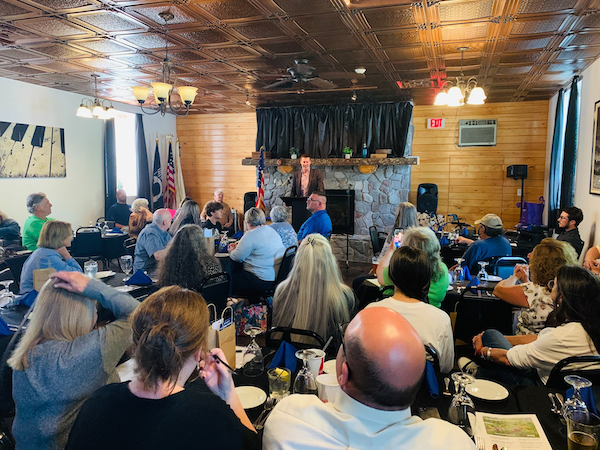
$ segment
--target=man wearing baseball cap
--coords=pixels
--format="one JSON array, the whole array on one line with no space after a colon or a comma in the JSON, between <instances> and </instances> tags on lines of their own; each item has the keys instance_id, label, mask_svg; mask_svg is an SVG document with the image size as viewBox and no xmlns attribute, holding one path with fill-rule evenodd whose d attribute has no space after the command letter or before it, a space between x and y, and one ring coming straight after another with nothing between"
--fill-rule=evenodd
<instances>
[{"instance_id":1,"label":"man wearing baseball cap","mask_svg":"<svg viewBox=\"0 0 600 450\"><path fill-rule=\"evenodd\" d=\"M464 262L464 266L468 267L471 274L476 274L479 270L478 261L486 261L494 257L508 256L512 256L512 249L508 240L504 235L504 230L502 221L500 217L494 214L487 214L482 219L475 221L475 225L479 225L478 232L479 240L475 241L462 237L457 238L456 242L470 244L463 256Z\"/></svg>"}]
</instances>

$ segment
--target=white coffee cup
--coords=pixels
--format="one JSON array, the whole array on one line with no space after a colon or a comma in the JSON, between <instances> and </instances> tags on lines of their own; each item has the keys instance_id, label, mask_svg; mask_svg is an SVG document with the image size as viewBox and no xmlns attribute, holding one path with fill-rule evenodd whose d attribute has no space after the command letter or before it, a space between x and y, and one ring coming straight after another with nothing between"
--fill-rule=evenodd
<instances>
[{"instance_id":1,"label":"white coffee cup","mask_svg":"<svg viewBox=\"0 0 600 450\"><path fill-rule=\"evenodd\" d=\"M308 350L315 354L308 362L309 369L315 378L319 375L323 373L323 366L325 354L324 350L314 348Z\"/></svg>"},{"instance_id":2,"label":"white coffee cup","mask_svg":"<svg viewBox=\"0 0 600 450\"><path fill-rule=\"evenodd\" d=\"M333 401L336 396L338 391L341 389L338 383L336 375L332 374L323 374L316 377L316 380L318 392L318 397L323 401Z\"/></svg>"}]
</instances>

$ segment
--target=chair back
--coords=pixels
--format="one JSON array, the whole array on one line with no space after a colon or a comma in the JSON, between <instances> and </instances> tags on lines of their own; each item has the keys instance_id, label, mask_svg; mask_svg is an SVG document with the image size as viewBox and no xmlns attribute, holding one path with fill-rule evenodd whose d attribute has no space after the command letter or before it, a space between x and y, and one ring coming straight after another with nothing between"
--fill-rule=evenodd
<instances>
[{"instance_id":1,"label":"chair back","mask_svg":"<svg viewBox=\"0 0 600 450\"><path fill-rule=\"evenodd\" d=\"M288 342L289 343L300 349L317 348L323 348L325 344L325 340L321 336L314 332L309 330L305 330L288 327L276 327L278 326L270 328L266 333L266 346L270 348L278 348L282 341ZM291 336L303 336L312 338L314 342L308 343L299 342Z\"/></svg>"},{"instance_id":2,"label":"chair back","mask_svg":"<svg viewBox=\"0 0 600 450\"><path fill-rule=\"evenodd\" d=\"M507 279L513 274L515 265L520 264L527 264L527 260L521 257L505 257L495 257L491 259L489 264L494 275L499 276L503 279Z\"/></svg>"},{"instance_id":3,"label":"chair back","mask_svg":"<svg viewBox=\"0 0 600 450\"><path fill-rule=\"evenodd\" d=\"M293 265L294 260L298 246L291 246L286 249L284 254L282 258L281 264L275 281L275 287L285 280L289 274Z\"/></svg>"},{"instance_id":4,"label":"chair back","mask_svg":"<svg viewBox=\"0 0 600 450\"><path fill-rule=\"evenodd\" d=\"M251 192L248 192L244 194L244 215L246 211L255 206L257 193L254 191Z\"/></svg>"},{"instance_id":5,"label":"chair back","mask_svg":"<svg viewBox=\"0 0 600 450\"><path fill-rule=\"evenodd\" d=\"M77 229L75 243L73 252L73 256L78 257L83 257L102 256L102 241L101 230L96 227L82 227Z\"/></svg>"},{"instance_id":6,"label":"chair back","mask_svg":"<svg viewBox=\"0 0 600 450\"><path fill-rule=\"evenodd\" d=\"M579 355L565 358L558 362L553 368L550 373L546 386L557 389L565 390L572 386L564 381L564 377L568 375L577 375L585 378L589 380L595 385L600 384L600 355Z\"/></svg>"},{"instance_id":7,"label":"chair back","mask_svg":"<svg viewBox=\"0 0 600 450\"><path fill-rule=\"evenodd\" d=\"M381 250L381 246L379 240L377 228L374 226L370 226L369 228L369 232L373 251L373 255L375 255L379 254Z\"/></svg>"},{"instance_id":8,"label":"chair back","mask_svg":"<svg viewBox=\"0 0 600 450\"><path fill-rule=\"evenodd\" d=\"M204 298L207 304L213 304L215 305L217 317L220 317L221 314L226 307L230 289L230 278L229 274L225 272L210 275L204 278L201 283L200 289L200 293Z\"/></svg>"},{"instance_id":9,"label":"chair back","mask_svg":"<svg viewBox=\"0 0 600 450\"><path fill-rule=\"evenodd\" d=\"M440 373L440 368L439 357L436 351L431 347L425 344L424 346L426 354L427 354L428 358L427 358L432 364L437 375L438 374Z\"/></svg>"},{"instance_id":10,"label":"chair back","mask_svg":"<svg viewBox=\"0 0 600 450\"><path fill-rule=\"evenodd\" d=\"M15 282L11 285L11 289L14 292L20 292L20 281L22 269L25 262L30 255L29 253L25 255L15 256L5 259L5 264L9 267L12 274L12 278Z\"/></svg>"},{"instance_id":11,"label":"chair back","mask_svg":"<svg viewBox=\"0 0 600 450\"><path fill-rule=\"evenodd\" d=\"M133 256L135 252L135 250L137 239L134 237L128 237L123 243L123 245L125 250L125 254L127 254Z\"/></svg>"},{"instance_id":12,"label":"chair back","mask_svg":"<svg viewBox=\"0 0 600 450\"><path fill-rule=\"evenodd\" d=\"M106 237L102 239L102 254L107 262L117 258L127 253L126 250L125 243L128 239L128 234L122 234L122 235Z\"/></svg>"}]
</instances>

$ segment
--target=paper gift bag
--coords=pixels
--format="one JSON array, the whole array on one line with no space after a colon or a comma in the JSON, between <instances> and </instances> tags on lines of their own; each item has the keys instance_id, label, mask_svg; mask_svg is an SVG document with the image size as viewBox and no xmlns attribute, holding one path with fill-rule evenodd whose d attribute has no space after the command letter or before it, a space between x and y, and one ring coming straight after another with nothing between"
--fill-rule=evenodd
<instances>
[{"instance_id":1,"label":"paper gift bag","mask_svg":"<svg viewBox=\"0 0 600 450\"><path fill-rule=\"evenodd\" d=\"M204 237L206 244L207 250L210 255L214 255L215 253L215 237L213 236L209 237Z\"/></svg>"},{"instance_id":2,"label":"paper gift bag","mask_svg":"<svg viewBox=\"0 0 600 450\"><path fill-rule=\"evenodd\" d=\"M34 289L39 292L43 286L50 277L50 276L56 272L57 269L49 268L47 269L38 269L33 271L33 281Z\"/></svg>"},{"instance_id":3,"label":"paper gift bag","mask_svg":"<svg viewBox=\"0 0 600 450\"><path fill-rule=\"evenodd\" d=\"M212 326L217 332L217 345L223 352L228 362L235 364L236 353L235 348L236 338L234 322L233 309L229 306L223 310L221 317L218 321L214 322Z\"/></svg>"},{"instance_id":4,"label":"paper gift bag","mask_svg":"<svg viewBox=\"0 0 600 450\"><path fill-rule=\"evenodd\" d=\"M207 346L209 350L218 347L218 341L217 330L213 326L216 320L217 315L216 314L216 306L213 304L208 304L209 318L209 325L207 335Z\"/></svg>"}]
</instances>

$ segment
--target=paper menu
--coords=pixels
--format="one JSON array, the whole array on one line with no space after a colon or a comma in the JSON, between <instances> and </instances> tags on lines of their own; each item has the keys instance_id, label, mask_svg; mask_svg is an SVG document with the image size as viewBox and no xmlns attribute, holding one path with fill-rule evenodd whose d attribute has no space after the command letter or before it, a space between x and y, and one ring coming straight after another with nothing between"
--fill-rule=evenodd
<instances>
[{"instance_id":1,"label":"paper menu","mask_svg":"<svg viewBox=\"0 0 600 450\"><path fill-rule=\"evenodd\" d=\"M491 450L494 443L497 444L498 448L505 446L513 450L552 450L547 438L537 417L535 414L516 414L506 415L477 412L476 417L477 421L475 435L483 437L485 441L485 450Z\"/></svg>"}]
</instances>

